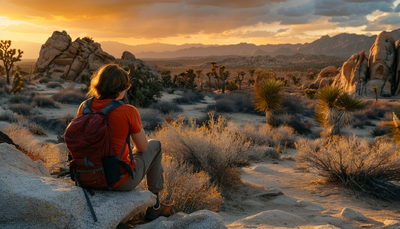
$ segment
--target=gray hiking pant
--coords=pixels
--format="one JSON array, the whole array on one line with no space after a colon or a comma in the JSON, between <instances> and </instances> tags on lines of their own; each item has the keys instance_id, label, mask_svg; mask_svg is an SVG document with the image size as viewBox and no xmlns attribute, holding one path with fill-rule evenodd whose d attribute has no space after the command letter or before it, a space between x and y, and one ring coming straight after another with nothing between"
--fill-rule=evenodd
<instances>
[{"instance_id":1,"label":"gray hiking pant","mask_svg":"<svg viewBox=\"0 0 400 229\"><path fill-rule=\"evenodd\" d=\"M164 181L163 174L163 169L161 164L162 158L162 154L161 145L160 141L156 140L149 140L148 148L144 153L133 151L133 156L136 162L136 166L134 170L135 172L135 176L133 180L131 176L125 182L114 189L118 191L128 191L132 190L141 182L145 175L146 175L148 190L154 193L160 192L163 188Z\"/></svg>"}]
</instances>

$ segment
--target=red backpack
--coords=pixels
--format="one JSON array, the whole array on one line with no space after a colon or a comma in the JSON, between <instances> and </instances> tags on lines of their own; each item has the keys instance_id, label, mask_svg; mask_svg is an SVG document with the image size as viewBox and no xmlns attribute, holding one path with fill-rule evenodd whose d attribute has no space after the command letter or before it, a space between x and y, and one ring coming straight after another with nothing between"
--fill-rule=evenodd
<instances>
[{"instance_id":1,"label":"red backpack","mask_svg":"<svg viewBox=\"0 0 400 229\"><path fill-rule=\"evenodd\" d=\"M71 178L78 186L82 187L90 210L93 217L96 223L97 219L85 190L86 189L91 195L95 195L91 188L102 188L107 187L111 190L112 184L119 181L125 174L120 174L119 164L123 165L134 179L134 173L131 168L126 162L119 160L128 144L131 164L133 164L133 160L132 151L130 143L130 134L129 132L124 146L120 154L116 156L112 147L111 138L107 118L109 112L124 104L121 100L111 100L100 112L91 112L90 108L93 99L88 99L84 105L82 115L73 120L68 126L64 134L65 143L70 152L68 156Z\"/></svg>"},{"instance_id":2,"label":"red backpack","mask_svg":"<svg viewBox=\"0 0 400 229\"><path fill-rule=\"evenodd\" d=\"M129 149L129 155L132 163L133 159L130 145L129 132L125 144L120 154L116 156L112 147L111 138L107 118L109 112L125 103L116 99L111 101L99 112L91 112L90 108L92 99L89 99L84 105L82 115L72 121L66 129L64 136L66 145L70 152L71 160L69 162L71 178L78 185L85 188L102 188L107 187L111 190L112 183L118 182L124 174L120 174L119 164L123 165L133 177L133 172L130 166L125 162L119 160L128 144Z\"/></svg>"}]
</instances>

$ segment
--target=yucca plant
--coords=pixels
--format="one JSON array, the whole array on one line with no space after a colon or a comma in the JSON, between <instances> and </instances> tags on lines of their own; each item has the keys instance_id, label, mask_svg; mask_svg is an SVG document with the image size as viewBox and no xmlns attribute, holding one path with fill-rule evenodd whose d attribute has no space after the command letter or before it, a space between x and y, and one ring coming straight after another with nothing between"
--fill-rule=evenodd
<instances>
[{"instance_id":1,"label":"yucca plant","mask_svg":"<svg viewBox=\"0 0 400 229\"><path fill-rule=\"evenodd\" d=\"M256 83L254 88L255 92L255 98L253 99L255 104L255 110L263 112L266 116L266 120L267 124L274 122L273 111L281 108L281 104L284 97L282 90L284 83L281 81L273 78L269 78L260 82L261 83Z\"/></svg>"},{"instance_id":2,"label":"yucca plant","mask_svg":"<svg viewBox=\"0 0 400 229\"><path fill-rule=\"evenodd\" d=\"M340 134L340 128L350 125L353 119L353 111L364 108L364 103L357 97L351 96L347 93L334 86L330 86L320 89L317 93L316 98L319 100L315 109L315 120L321 127L326 128L332 128L331 135L335 135Z\"/></svg>"},{"instance_id":3,"label":"yucca plant","mask_svg":"<svg viewBox=\"0 0 400 229\"><path fill-rule=\"evenodd\" d=\"M393 109L393 122L389 123L388 125L390 129L390 133L388 135L393 138L393 142L396 143L400 143L400 118L399 120L400 114L400 107L398 107Z\"/></svg>"}]
</instances>

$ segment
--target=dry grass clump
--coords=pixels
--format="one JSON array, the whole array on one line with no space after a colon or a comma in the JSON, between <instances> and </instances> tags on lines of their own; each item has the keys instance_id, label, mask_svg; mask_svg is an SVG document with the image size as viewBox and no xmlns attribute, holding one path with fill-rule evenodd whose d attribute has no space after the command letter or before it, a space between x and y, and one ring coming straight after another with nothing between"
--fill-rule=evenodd
<instances>
[{"instance_id":1,"label":"dry grass clump","mask_svg":"<svg viewBox=\"0 0 400 229\"><path fill-rule=\"evenodd\" d=\"M65 161L68 155L64 155L57 147L53 147L47 144L42 144L40 140L36 139L32 133L28 129L15 125L11 125L4 130L4 133L8 135L12 139L14 143L20 146L26 154L32 158L43 158L46 166L50 171L56 170L57 168L65 166Z\"/></svg>"},{"instance_id":2,"label":"dry grass clump","mask_svg":"<svg viewBox=\"0 0 400 229\"><path fill-rule=\"evenodd\" d=\"M211 182L223 186L231 186L240 181L240 167L248 165L253 152L250 150L251 144L244 136L229 133L226 127L227 120L222 117L218 117L215 121L212 119L204 125L200 127L196 125L195 121L191 119L187 121L180 116L169 124L165 124L149 137L160 140L163 146L164 151L166 155L172 157L181 164L186 163L193 166L193 172L198 172L205 171L209 176Z\"/></svg>"},{"instance_id":3,"label":"dry grass clump","mask_svg":"<svg viewBox=\"0 0 400 229\"><path fill-rule=\"evenodd\" d=\"M359 190L377 197L385 199L398 199L400 192L400 185L393 183L400 181L400 151L391 143L386 139L370 143L364 140L358 140L356 136L351 137L337 136L333 136L326 139L321 139L314 141L301 139L295 144L298 151L297 162L299 167L316 169L321 175L332 181L355 190Z\"/></svg>"},{"instance_id":4,"label":"dry grass clump","mask_svg":"<svg viewBox=\"0 0 400 229\"><path fill-rule=\"evenodd\" d=\"M30 132L35 135L42 136L47 136L44 129L40 125L34 124L28 124L27 127Z\"/></svg>"},{"instance_id":5,"label":"dry grass clump","mask_svg":"<svg viewBox=\"0 0 400 229\"><path fill-rule=\"evenodd\" d=\"M37 94L37 93L30 91L32 90L26 90L26 89L21 92L21 93L11 96L10 97L8 101L9 103L14 104L23 103L28 104L32 103L33 99Z\"/></svg>"},{"instance_id":6,"label":"dry grass clump","mask_svg":"<svg viewBox=\"0 0 400 229\"><path fill-rule=\"evenodd\" d=\"M288 126L282 125L276 128L269 125L256 125L249 123L244 124L240 125L232 123L228 127L230 131L242 135L251 140L254 144L259 145L267 145L275 147L279 145L283 145L292 146L295 140L295 136L294 129Z\"/></svg>"},{"instance_id":7,"label":"dry grass clump","mask_svg":"<svg viewBox=\"0 0 400 229\"><path fill-rule=\"evenodd\" d=\"M10 104L9 108L11 111L20 115L29 116L31 113L32 107L31 105L20 103L22 104Z\"/></svg>"},{"instance_id":8,"label":"dry grass clump","mask_svg":"<svg viewBox=\"0 0 400 229\"><path fill-rule=\"evenodd\" d=\"M85 100L87 99L86 95L81 92L80 90L68 89L63 89L52 95L52 99L56 101L61 103L72 104L80 104Z\"/></svg>"},{"instance_id":9,"label":"dry grass clump","mask_svg":"<svg viewBox=\"0 0 400 229\"><path fill-rule=\"evenodd\" d=\"M61 84L57 82L50 82L46 84L46 87L49 88L55 88L60 87L58 88L63 88Z\"/></svg>"},{"instance_id":10,"label":"dry grass clump","mask_svg":"<svg viewBox=\"0 0 400 229\"><path fill-rule=\"evenodd\" d=\"M215 104L208 105L206 109L207 112L211 111L222 112L237 112L238 110L233 101L229 99L225 98L220 98L222 99L217 99Z\"/></svg>"},{"instance_id":11,"label":"dry grass clump","mask_svg":"<svg viewBox=\"0 0 400 229\"><path fill-rule=\"evenodd\" d=\"M193 173L193 165L182 164L176 160L169 157L164 157L163 161L164 175L164 188L162 192L160 192L160 197L161 201L173 205L176 212L180 212L191 213L198 210L204 210L217 211L219 207L223 202L219 189L216 185L211 183L209 175L204 171Z\"/></svg>"},{"instance_id":12,"label":"dry grass clump","mask_svg":"<svg viewBox=\"0 0 400 229\"><path fill-rule=\"evenodd\" d=\"M43 96L35 96L33 99L33 101L34 105L35 105L42 108L60 108L60 105L55 102L52 98Z\"/></svg>"}]
</instances>

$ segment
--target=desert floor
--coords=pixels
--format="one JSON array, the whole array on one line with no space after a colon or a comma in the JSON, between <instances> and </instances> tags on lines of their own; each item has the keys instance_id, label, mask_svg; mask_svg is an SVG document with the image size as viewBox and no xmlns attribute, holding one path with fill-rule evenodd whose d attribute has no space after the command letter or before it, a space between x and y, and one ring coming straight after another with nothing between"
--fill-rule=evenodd
<instances>
[{"instance_id":1,"label":"desert floor","mask_svg":"<svg viewBox=\"0 0 400 229\"><path fill-rule=\"evenodd\" d=\"M296 168L296 150L287 148L279 159L265 159L241 170L242 184L230 191L230 198L225 200L217 213L221 215L228 228L336 228L379 228L391 223L387 220L400 220L400 202L393 203L375 199L342 187L327 183L314 171L305 172ZM184 111L180 114L186 117L199 118L204 116L204 107L214 102L213 98L206 96L202 102L190 105L180 105ZM49 108L41 110L43 116L55 118L69 113L75 115L79 105L64 105L59 109ZM221 113L236 122L245 123L251 121L257 124L265 123L265 118L259 115L230 113ZM367 127L363 129L348 129L347 132L369 140L373 140L371 133L373 127ZM362 214L366 218L352 219L346 218L340 214L344 208L349 208ZM162 101L169 101L182 95L163 93ZM39 137L41 141L57 140L56 133L47 133L48 137ZM49 95L53 94L56 90L50 90L38 85L42 93ZM277 195L260 195L266 192L278 194L280 190L281 194ZM317 124L310 119L314 129L318 129ZM320 225L325 225L325 227L316 227ZM376 124L379 121L372 121Z\"/></svg>"}]
</instances>

